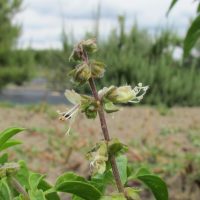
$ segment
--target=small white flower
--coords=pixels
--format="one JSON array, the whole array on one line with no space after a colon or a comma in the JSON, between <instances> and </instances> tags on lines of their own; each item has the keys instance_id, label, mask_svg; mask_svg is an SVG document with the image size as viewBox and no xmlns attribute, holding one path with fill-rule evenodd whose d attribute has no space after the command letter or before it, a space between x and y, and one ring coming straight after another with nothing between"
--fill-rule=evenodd
<instances>
[{"instance_id":1,"label":"small white flower","mask_svg":"<svg viewBox=\"0 0 200 200\"><path fill-rule=\"evenodd\" d=\"M98 174L103 174L105 172L106 168L106 162L108 159L107 157L99 155L97 155L93 158L95 159L91 161L90 164L90 168L93 172L93 174L100 173Z\"/></svg>"},{"instance_id":2,"label":"small white flower","mask_svg":"<svg viewBox=\"0 0 200 200\"><path fill-rule=\"evenodd\" d=\"M60 116L60 118L59 119L63 121L69 121L69 127L67 131L67 134L69 134L71 129L71 127L73 123L74 122L77 115L80 110L81 106L81 95L80 95L73 90L66 90L65 93L66 98L74 105L70 110L64 112L58 111L58 113Z\"/></svg>"},{"instance_id":3,"label":"small white flower","mask_svg":"<svg viewBox=\"0 0 200 200\"><path fill-rule=\"evenodd\" d=\"M101 90L100 90L98 94L99 94L100 99L104 98L116 104L119 103L127 103L131 102L132 103L136 103L140 102L145 94L149 87L147 86L142 86L142 83L139 83L137 87L131 88L131 86L127 85L118 87L114 86L110 86L109 88L105 87Z\"/></svg>"}]
</instances>

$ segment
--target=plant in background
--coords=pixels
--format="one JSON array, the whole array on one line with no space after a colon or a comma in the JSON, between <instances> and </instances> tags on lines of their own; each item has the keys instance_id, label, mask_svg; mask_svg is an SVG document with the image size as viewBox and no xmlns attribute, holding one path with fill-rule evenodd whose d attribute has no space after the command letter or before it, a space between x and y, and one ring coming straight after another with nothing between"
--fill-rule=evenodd
<instances>
[{"instance_id":1,"label":"plant in background","mask_svg":"<svg viewBox=\"0 0 200 200\"><path fill-rule=\"evenodd\" d=\"M140 189L128 187L128 181L132 180L139 180L145 183L152 191L156 199L163 200L168 200L168 193L165 183L158 177L152 174L146 169L142 168L136 173L128 173L127 166L127 159L124 154L127 150L127 146L121 143L118 139L110 137L105 117L105 113L112 113L119 110L117 104L136 103L140 102L148 89L148 86L143 86L141 82L133 88L128 85L117 87L115 86L105 87L97 92L94 80L103 77L105 70L105 64L101 62L89 59L89 55L90 55L97 51L97 47L95 39L83 40L77 45L74 48L70 58L78 62L78 65L69 74L74 82L81 86L82 85L88 83L92 93L92 96L84 95L76 93L74 90L66 90L65 95L68 100L74 105L71 109L65 112L59 112L61 120L69 121L69 128L67 132L69 134L71 125L75 118L78 112L85 113L86 117L90 119L93 119L99 116L104 139L97 143L93 149L87 154L90 161L90 167L92 171L91 181L89 181L71 174L66 174L56 182L57 191L74 193L73 199L86 199L91 200L100 199L104 200L117 199L140 199L139 195ZM109 195L105 195L106 187L111 184L117 185L118 192ZM74 186L71 184L74 180Z\"/></svg>"},{"instance_id":2,"label":"plant in background","mask_svg":"<svg viewBox=\"0 0 200 200\"><path fill-rule=\"evenodd\" d=\"M200 37L200 2L196 1L197 2L196 16L194 20L192 22L186 34L184 41L184 57L190 56L189 55L192 49L199 39ZM167 16L169 14L172 9L176 4L179 1L177 0L172 0L168 10L167 12Z\"/></svg>"}]
</instances>

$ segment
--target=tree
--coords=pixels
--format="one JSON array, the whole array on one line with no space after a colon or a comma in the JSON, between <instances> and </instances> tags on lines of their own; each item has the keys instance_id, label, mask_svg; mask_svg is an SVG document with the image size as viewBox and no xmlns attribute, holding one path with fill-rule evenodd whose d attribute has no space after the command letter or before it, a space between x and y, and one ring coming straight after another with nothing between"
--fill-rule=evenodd
<instances>
[{"instance_id":1,"label":"tree","mask_svg":"<svg viewBox=\"0 0 200 200\"><path fill-rule=\"evenodd\" d=\"M0 25L1 23L0 30L0 66L5 66L8 64L10 56L9 55L13 48L16 43L16 41L19 36L21 28L20 26L12 23L13 18L19 11L21 6L22 0L1 0L0 3Z\"/></svg>"}]
</instances>

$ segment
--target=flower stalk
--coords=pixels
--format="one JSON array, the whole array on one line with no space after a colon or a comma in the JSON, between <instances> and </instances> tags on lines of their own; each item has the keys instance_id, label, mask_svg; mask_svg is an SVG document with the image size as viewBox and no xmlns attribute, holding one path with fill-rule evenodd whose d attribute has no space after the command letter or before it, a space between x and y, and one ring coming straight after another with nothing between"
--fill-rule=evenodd
<instances>
[{"instance_id":1,"label":"flower stalk","mask_svg":"<svg viewBox=\"0 0 200 200\"><path fill-rule=\"evenodd\" d=\"M107 125L103 108L103 106L99 98L95 83L93 78L90 78L89 80L89 84L93 95L96 100L99 104L99 106L98 113L104 138L107 142L110 141L110 138L108 130ZM110 155L109 159L112 169L115 180L118 190L120 193L124 193L124 188L120 178L119 171L117 167L116 160L114 155ZM88 60L86 57L85 60Z\"/></svg>"},{"instance_id":2,"label":"flower stalk","mask_svg":"<svg viewBox=\"0 0 200 200\"><path fill-rule=\"evenodd\" d=\"M95 78L102 78L104 74L105 70L105 64L99 61L93 60L89 60L88 55L97 51L97 47L95 39L91 39L87 40L83 40L75 46L70 58L76 61L79 61L79 63L69 74L72 78L72 79L78 86L87 83L89 84L92 94L92 96L83 95L79 94L72 90L66 90L65 94L66 98L75 106L73 108L65 112L58 112L61 116L59 119L69 121L69 126L68 133L69 133L71 125L76 115L79 111L85 114L88 119L95 119L98 114L104 138L104 140L97 144L95 148L88 152L88 157L91 161L90 166L92 169L94 175L98 173L103 174L106 170L106 163L109 162L110 163L113 175L118 191L125 199L130 200L129 196L122 182L116 160L116 156L126 151L126 145L124 145L116 139L111 139L109 133L105 116L105 112L110 113L118 111L119 109L116 104L132 103L136 103L140 102L148 89L148 86L143 86L141 82L133 88L128 85L118 87L114 86L106 87L98 91L97 91L95 83Z\"/></svg>"}]
</instances>

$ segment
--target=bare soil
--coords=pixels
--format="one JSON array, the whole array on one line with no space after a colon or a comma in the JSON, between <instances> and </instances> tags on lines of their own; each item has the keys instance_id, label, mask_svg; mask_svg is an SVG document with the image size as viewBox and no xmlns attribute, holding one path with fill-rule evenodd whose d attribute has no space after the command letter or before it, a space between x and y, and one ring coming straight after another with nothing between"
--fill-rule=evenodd
<instances>
[{"instance_id":1,"label":"bare soil","mask_svg":"<svg viewBox=\"0 0 200 200\"><path fill-rule=\"evenodd\" d=\"M169 109L146 107L123 107L120 112L112 114L106 115L109 129L112 138L119 138L126 144L130 146L128 153L127 153L130 163L133 162L136 167L143 165L147 166L153 171L161 175L168 183L170 195L170 200L200 200L200 108L175 108ZM17 137L24 142L20 147L15 147L16 152L10 150L10 159L15 160L23 159L27 161L29 166L32 170L47 174L50 181L54 183L56 176L66 171L74 171L86 177L90 174L88 161L85 158L85 154L99 139L103 139L98 119L92 120L86 119L84 115L80 114L77 118L72 128L71 135L65 135L67 128L67 124L58 120L56 110L65 110L66 106L62 105L58 106L49 106L44 104L33 106L17 106L13 107L5 106L0 107L0 130L13 126L18 126L28 128Z\"/></svg>"}]
</instances>

